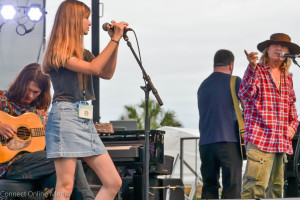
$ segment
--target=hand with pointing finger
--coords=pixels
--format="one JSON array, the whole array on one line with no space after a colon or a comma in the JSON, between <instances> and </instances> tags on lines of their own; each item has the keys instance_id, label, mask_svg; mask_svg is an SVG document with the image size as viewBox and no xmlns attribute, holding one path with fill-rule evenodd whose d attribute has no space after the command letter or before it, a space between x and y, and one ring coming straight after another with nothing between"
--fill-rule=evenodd
<instances>
[{"instance_id":1,"label":"hand with pointing finger","mask_svg":"<svg viewBox=\"0 0 300 200\"><path fill-rule=\"evenodd\" d=\"M253 70L257 69L256 68L257 62L256 62L258 59L257 52L253 52L249 53L245 50L244 51L245 53L250 65Z\"/></svg>"}]
</instances>

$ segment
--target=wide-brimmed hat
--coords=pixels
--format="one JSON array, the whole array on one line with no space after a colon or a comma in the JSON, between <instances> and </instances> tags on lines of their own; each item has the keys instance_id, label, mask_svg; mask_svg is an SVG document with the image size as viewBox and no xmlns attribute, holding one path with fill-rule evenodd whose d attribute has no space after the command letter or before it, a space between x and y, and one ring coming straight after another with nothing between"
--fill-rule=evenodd
<instances>
[{"instance_id":1,"label":"wide-brimmed hat","mask_svg":"<svg viewBox=\"0 0 300 200\"><path fill-rule=\"evenodd\" d=\"M291 38L286 34L282 33L275 33L270 36L270 40L267 40L258 44L257 47L257 49L261 52L262 52L268 47L272 44L280 44L284 46L288 47L289 50L291 54L299 54L300 52L300 48L298 45L291 42Z\"/></svg>"}]
</instances>

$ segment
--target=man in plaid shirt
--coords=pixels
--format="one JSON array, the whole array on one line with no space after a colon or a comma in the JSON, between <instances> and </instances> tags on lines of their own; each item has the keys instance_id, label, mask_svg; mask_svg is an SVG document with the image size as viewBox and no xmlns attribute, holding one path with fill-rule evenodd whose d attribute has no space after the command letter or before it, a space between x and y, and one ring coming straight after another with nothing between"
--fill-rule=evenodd
<instances>
[{"instance_id":1,"label":"man in plaid shirt","mask_svg":"<svg viewBox=\"0 0 300 200\"><path fill-rule=\"evenodd\" d=\"M282 198L284 182L284 165L287 161L286 154L292 154L293 152L291 139L294 137L299 123L297 116L295 105L296 100L293 85L292 75L288 72L291 62L290 58L281 57L280 54L300 54L300 47L296 44L292 43L288 35L281 33L272 34L270 39L258 44L257 49L263 53L258 64L257 63L258 57L256 52L248 53L245 49L245 53L249 62L249 66L247 68L239 90L239 96L245 103L244 115L245 125L245 143L247 146L247 165L243 180L242 198L278 198Z\"/></svg>"}]
</instances>

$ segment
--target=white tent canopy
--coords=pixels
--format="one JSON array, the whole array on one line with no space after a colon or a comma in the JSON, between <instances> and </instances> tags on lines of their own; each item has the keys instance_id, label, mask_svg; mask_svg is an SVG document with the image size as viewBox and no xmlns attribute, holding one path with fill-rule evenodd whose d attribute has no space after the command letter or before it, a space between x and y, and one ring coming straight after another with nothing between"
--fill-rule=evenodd
<instances>
[{"instance_id":1,"label":"white tent canopy","mask_svg":"<svg viewBox=\"0 0 300 200\"><path fill-rule=\"evenodd\" d=\"M165 131L164 144L164 155L174 156L174 162L178 154L180 156L180 138L200 137L199 130L197 129L190 129L173 127L169 127L165 126L158 129ZM199 140L185 140L183 144L184 144L183 158L186 163L195 171L196 171L199 176L201 176L200 171L200 163L199 148L198 144ZM182 180L185 185L189 185L194 184L195 180L195 176L193 172L185 165L183 167L183 180ZM180 178L180 161L179 156L177 162L173 170L172 178Z\"/></svg>"}]
</instances>

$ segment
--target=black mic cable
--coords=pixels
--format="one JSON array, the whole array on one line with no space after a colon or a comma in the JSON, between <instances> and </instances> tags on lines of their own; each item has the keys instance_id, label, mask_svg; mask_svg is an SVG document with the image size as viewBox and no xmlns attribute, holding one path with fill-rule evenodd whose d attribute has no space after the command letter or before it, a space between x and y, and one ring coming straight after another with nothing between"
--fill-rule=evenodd
<instances>
[{"instance_id":1,"label":"black mic cable","mask_svg":"<svg viewBox=\"0 0 300 200\"><path fill-rule=\"evenodd\" d=\"M127 33L128 31L132 31L134 33L138 49L139 57L141 64L142 62L142 61L139 45L138 40L136 34L134 30L130 28L124 28L124 30L123 37L126 42L128 40ZM113 31L114 29L115 28L110 28L110 29L107 27L112 25L111 24L107 22L102 25L102 29L105 31L109 31L110 30Z\"/></svg>"}]
</instances>

